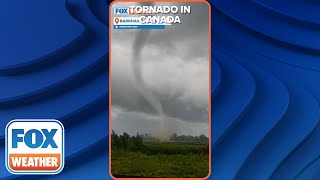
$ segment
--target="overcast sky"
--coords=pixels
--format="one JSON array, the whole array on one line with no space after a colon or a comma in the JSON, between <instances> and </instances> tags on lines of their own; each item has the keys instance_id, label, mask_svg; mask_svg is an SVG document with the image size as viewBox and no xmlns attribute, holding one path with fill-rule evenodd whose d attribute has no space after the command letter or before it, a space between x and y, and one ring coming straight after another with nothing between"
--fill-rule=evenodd
<instances>
[{"instance_id":1,"label":"overcast sky","mask_svg":"<svg viewBox=\"0 0 320 180\"><path fill-rule=\"evenodd\" d=\"M176 24L169 26L164 30L151 30L144 46L141 52L141 71L142 77L148 89L161 104L169 122L170 132L180 134L185 134L198 135L203 134L207 135L208 131L208 93L209 89L208 34L208 6L204 3L157 3L154 5L175 5L179 7L183 5L191 6L191 14L183 15L179 14L182 24ZM116 30L112 29L112 92L112 128L118 133L127 132L131 134L142 133L151 133L155 135L159 132L159 123L160 119L159 114L156 110L136 87L136 79L133 73L132 61L136 61L133 58L133 44L139 30ZM112 7L128 7L129 3L118 2Z\"/></svg>"}]
</instances>

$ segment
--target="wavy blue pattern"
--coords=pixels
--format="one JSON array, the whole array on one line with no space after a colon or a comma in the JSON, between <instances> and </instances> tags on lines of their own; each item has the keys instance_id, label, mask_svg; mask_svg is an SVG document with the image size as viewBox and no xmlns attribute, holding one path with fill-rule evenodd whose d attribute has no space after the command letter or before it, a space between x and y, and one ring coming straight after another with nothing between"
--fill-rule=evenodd
<instances>
[{"instance_id":1,"label":"wavy blue pattern","mask_svg":"<svg viewBox=\"0 0 320 180\"><path fill-rule=\"evenodd\" d=\"M211 82L212 81L211 87L212 86L211 92L213 96L217 93L220 87L221 83L220 84L221 80L221 68L217 61L214 61L214 59L211 63L211 68L212 72L211 76L212 78Z\"/></svg>"},{"instance_id":2,"label":"wavy blue pattern","mask_svg":"<svg viewBox=\"0 0 320 180\"><path fill-rule=\"evenodd\" d=\"M210 178L220 180L238 179L249 180L288 180L294 179L305 180L319 179L320 175L320 92L320 83L319 38L319 3L315 1L294 1L256 0L247 1L241 0L210 0L213 7L212 16L213 60L219 59L222 71L221 85L225 83L236 84L231 79L224 83L224 76L231 76L237 73L236 71L223 71L223 64L227 63L234 69L240 65L247 71L237 75L238 79L248 79L248 71L254 80L256 87L252 102L249 106L237 106L238 110L246 107L246 111L239 116L236 124L228 129L223 129L224 138L217 144L213 144L212 151L212 172ZM222 108L218 110L212 109L212 129L223 126L228 120L228 115L234 113L228 108ZM224 99L220 90L212 99L212 107L219 107L218 98ZM229 88L230 94L241 91L237 88ZM236 99L232 102L228 102L229 107L240 103ZM215 110L226 115L219 117L214 115ZM249 87L246 93L251 92ZM247 95L242 92L243 97Z\"/></svg>"},{"instance_id":3,"label":"wavy blue pattern","mask_svg":"<svg viewBox=\"0 0 320 180\"><path fill-rule=\"evenodd\" d=\"M65 7L65 1L61 0L46 2L39 0L28 0L24 1L13 0L2 2L0 8L1 15L0 17L0 21L3 25L1 29L0 38L2 42L0 45L1 52L0 71L1 74L14 74L37 69L43 69L47 66L57 63L68 57L69 55L82 49L88 39L86 29L78 22L73 19Z\"/></svg>"},{"instance_id":4,"label":"wavy blue pattern","mask_svg":"<svg viewBox=\"0 0 320 180\"><path fill-rule=\"evenodd\" d=\"M212 171L210 178L219 180L244 179L267 179L276 180L297 179L305 180L318 179L320 175L320 125L319 121L320 79L319 9L317 1L233 0L212 0L213 10L212 15L213 51L212 62ZM14 118L24 117L37 118L43 117L60 119L66 126L66 167L60 174L55 176L17 176L9 174L4 168L0 166L0 178L5 179L109 179L107 162L108 126L108 92L107 73L108 67L107 52L108 32L107 28L108 20L108 1L74 0L45 2L37 0L18 1L2 1L0 22L7 24L0 31L1 42L0 49L0 84L1 82L0 99L1 127ZM2 143L0 153L4 160L4 147ZM1 130L0 139L4 144Z\"/></svg>"},{"instance_id":5,"label":"wavy blue pattern","mask_svg":"<svg viewBox=\"0 0 320 180\"><path fill-rule=\"evenodd\" d=\"M222 179L232 179L236 174L248 155L249 155L251 151L261 140L278 122L282 117L287 108L289 100L288 90L282 83L271 75L266 73L257 67L252 65L246 64L246 68L252 73L256 81L256 90L253 102L252 101L251 107L242 118L238 124L228 133L221 143L214 148L212 152L213 156L212 160L215 165L212 168L213 174L213 178ZM220 52L218 56L223 57L223 61L227 61L234 58L226 56L226 52ZM264 111L268 116L261 115ZM216 123L219 119L215 119ZM262 79L264 80L262 84ZM276 85L276 89L274 85ZM224 170L228 169L228 171Z\"/></svg>"},{"instance_id":6,"label":"wavy blue pattern","mask_svg":"<svg viewBox=\"0 0 320 180\"><path fill-rule=\"evenodd\" d=\"M280 4L279 2L281 1L273 0L254 0L252 1L261 7L269 10L271 14L273 14L284 17L289 18L286 20L290 21L290 19L293 23L295 22L299 24L319 28L319 19L320 17L318 12L319 10L319 6L318 8L316 2L308 1L310 2L295 0L282 0ZM290 2L290 6L286 5Z\"/></svg>"},{"instance_id":7,"label":"wavy blue pattern","mask_svg":"<svg viewBox=\"0 0 320 180\"><path fill-rule=\"evenodd\" d=\"M100 1L96 4L89 0L58 0L52 1L28 0L24 1L6 0L1 2L0 11L0 23L5 24L0 30L1 45L0 52L1 61L0 66L0 112L1 116L0 127L3 131L0 131L0 155L4 160L4 131L6 125L10 120L17 118L52 118L60 120L65 125L65 168L60 174L53 176L19 176L10 174L5 168L4 164L0 168L0 179L110 179L108 172L108 45L108 32L107 21L108 5L111 1Z\"/></svg>"},{"instance_id":8,"label":"wavy blue pattern","mask_svg":"<svg viewBox=\"0 0 320 180\"><path fill-rule=\"evenodd\" d=\"M220 86L217 95L213 97L212 110L212 119L216 120L219 119L225 119L214 126L212 130L212 142L215 146L223 137L226 132L237 123L238 117L245 112L247 106L249 106L253 98L255 91L255 81L250 73L245 69L241 66L234 62L226 61L216 58L216 53L213 53L214 58L220 63L222 71ZM233 89L237 89L237 91L233 91ZM216 79L211 80L214 82Z\"/></svg>"}]
</instances>

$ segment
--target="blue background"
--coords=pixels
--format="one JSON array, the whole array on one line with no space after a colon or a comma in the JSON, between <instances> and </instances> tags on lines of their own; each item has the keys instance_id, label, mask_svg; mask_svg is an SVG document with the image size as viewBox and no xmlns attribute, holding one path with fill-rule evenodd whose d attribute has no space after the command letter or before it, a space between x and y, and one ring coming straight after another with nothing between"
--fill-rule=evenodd
<instances>
[{"instance_id":1,"label":"blue background","mask_svg":"<svg viewBox=\"0 0 320 180\"><path fill-rule=\"evenodd\" d=\"M108 164L108 29L107 25L108 5L105 0L38 0L5 0L0 2L0 88L0 138L1 142L0 151L0 179L109 179ZM65 167L59 175L37 176L18 176L10 174L5 167L5 145L4 140L5 126L11 119L34 118L57 119L63 123L65 128Z\"/></svg>"},{"instance_id":2,"label":"blue background","mask_svg":"<svg viewBox=\"0 0 320 180\"><path fill-rule=\"evenodd\" d=\"M262 180L266 179L277 180L314 180L320 178L320 126L319 122L320 82L320 24L319 1L307 0L213 0L212 4L213 8L212 27L212 84L212 134L213 138L212 161L212 179L223 180L235 179L248 180Z\"/></svg>"},{"instance_id":3,"label":"blue background","mask_svg":"<svg viewBox=\"0 0 320 180\"><path fill-rule=\"evenodd\" d=\"M320 80L320 23L319 2L312 0L212 0L212 7L212 167L210 179L225 180L233 179L256 180L270 179L275 180L289 180L293 179L310 180L317 179L320 174L320 126L319 122ZM48 118L59 119L64 125L66 130L65 139L66 153L65 168L60 174L52 176L13 176L5 169L5 165L0 166L0 179L109 179L108 164L108 6L111 1L97 0L2 0L0 8L0 127L0 137L1 141L0 154L4 163L4 127L10 120L20 118Z\"/></svg>"}]
</instances>

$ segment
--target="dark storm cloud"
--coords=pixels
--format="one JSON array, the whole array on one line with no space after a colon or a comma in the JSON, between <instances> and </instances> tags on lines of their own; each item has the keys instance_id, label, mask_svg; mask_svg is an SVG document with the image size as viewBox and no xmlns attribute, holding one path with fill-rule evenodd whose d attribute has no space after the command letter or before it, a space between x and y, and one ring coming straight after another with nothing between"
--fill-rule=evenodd
<instances>
[{"instance_id":1,"label":"dark storm cloud","mask_svg":"<svg viewBox=\"0 0 320 180\"><path fill-rule=\"evenodd\" d=\"M207 80L197 80L199 79L203 79L203 76L196 79L193 77L193 74L189 74L183 75L187 78L177 79L171 79L173 85L170 87L162 86L161 82L157 81L161 78L171 78L169 77L162 76L161 72L154 73L150 72L149 76L145 77L149 82L153 80L158 82L157 86L153 86L152 90L155 94L162 104L164 112L172 117L179 118L183 120L188 121L207 122L207 105L208 107L207 99L208 93L207 95L208 87ZM154 108L148 103L138 91L135 87L134 81L130 77L130 70L122 67L122 71L118 72L113 75L112 92L112 103L125 109L128 111L140 111L148 113L155 114L156 112ZM198 86L202 86L200 92L196 91L189 91L194 87L190 87L191 85ZM188 82L188 84L184 84L183 80ZM170 73L163 72L164 75ZM206 72L202 73L207 76ZM193 68L197 68L194 65ZM122 75L115 75L120 74Z\"/></svg>"},{"instance_id":2,"label":"dark storm cloud","mask_svg":"<svg viewBox=\"0 0 320 180\"><path fill-rule=\"evenodd\" d=\"M179 15L182 23L177 25L169 26L165 31L161 30L156 30L151 32L151 35L148 40L148 46L155 48L159 48L164 53L168 53L172 55L178 54L184 58L184 60L191 60L195 57L206 57L203 59L207 60L208 48L208 26L209 28L208 19L208 5L205 3L156 3L162 6L167 5L171 6L175 5L179 7L183 5L184 6L191 6L191 14L175 14ZM128 30L126 31L113 31L113 36L114 40L118 39L124 42L132 42L136 32L135 30Z\"/></svg>"},{"instance_id":3,"label":"dark storm cloud","mask_svg":"<svg viewBox=\"0 0 320 180\"><path fill-rule=\"evenodd\" d=\"M182 15L176 14L180 16L182 24L171 25L167 30L155 30L151 31L141 54L142 59L141 64L142 78L155 95L160 101L166 114L177 122L179 131L197 134L197 131L205 133L208 120L208 56L208 6L204 3L158 3L155 5L175 5L179 7L182 5L191 6L191 14ZM113 117L114 128L129 132L130 128L133 132L147 132L152 130L157 122L157 112L139 92L136 87L133 69L131 64L133 53L132 45L137 34L137 30L112 30L112 101L113 107L117 107L117 117ZM198 126L202 128L189 129L180 127L186 127L191 125L195 127ZM117 6L125 6L122 4Z\"/></svg>"},{"instance_id":4,"label":"dark storm cloud","mask_svg":"<svg viewBox=\"0 0 320 180\"><path fill-rule=\"evenodd\" d=\"M206 3L175 3L175 5L179 7L180 5L191 6L191 14L179 14L182 23L178 25L170 26L167 31L163 31L153 32L153 36L151 36L149 41L149 45L155 46L159 46L171 54L174 54L177 49L181 56L183 56L185 60L191 60L195 57L202 57L207 54L208 50L207 46L208 44L208 26L209 28L208 19L208 8ZM183 49L180 52L179 49Z\"/></svg>"}]
</instances>

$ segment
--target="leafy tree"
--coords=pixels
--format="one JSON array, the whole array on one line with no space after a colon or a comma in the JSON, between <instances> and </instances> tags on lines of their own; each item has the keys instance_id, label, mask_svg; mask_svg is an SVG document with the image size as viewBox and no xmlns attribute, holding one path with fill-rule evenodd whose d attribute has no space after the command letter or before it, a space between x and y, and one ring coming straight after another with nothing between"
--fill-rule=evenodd
<instances>
[{"instance_id":1,"label":"leafy tree","mask_svg":"<svg viewBox=\"0 0 320 180\"><path fill-rule=\"evenodd\" d=\"M208 138L203 134L199 136L200 143L201 142L208 142Z\"/></svg>"},{"instance_id":2,"label":"leafy tree","mask_svg":"<svg viewBox=\"0 0 320 180\"><path fill-rule=\"evenodd\" d=\"M131 136L127 133L123 133L123 135L120 135L120 141L121 147L125 150L129 149L128 148L128 145L130 137Z\"/></svg>"},{"instance_id":3,"label":"leafy tree","mask_svg":"<svg viewBox=\"0 0 320 180\"><path fill-rule=\"evenodd\" d=\"M113 131L112 130L111 140L112 146L116 148L121 148L121 145L120 140L117 134Z\"/></svg>"}]
</instances>

